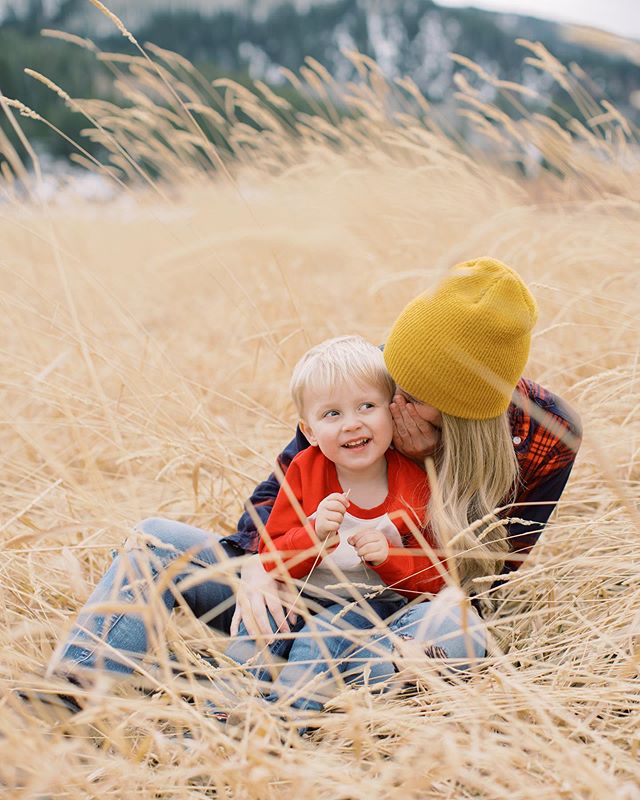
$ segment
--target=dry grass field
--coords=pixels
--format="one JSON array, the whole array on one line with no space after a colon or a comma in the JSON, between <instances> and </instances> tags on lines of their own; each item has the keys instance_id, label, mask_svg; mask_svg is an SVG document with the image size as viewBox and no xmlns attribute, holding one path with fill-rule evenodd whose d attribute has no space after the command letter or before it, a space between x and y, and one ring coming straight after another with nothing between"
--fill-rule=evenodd
<instances>
[{"instance_id":1,"label":"dry grass field","mask_svg":"<svg viewBox=\"0 0 640 800\"><path fill-rule=\"evenodd\" d=\"M253 92L229 85L206 86L186 63L158 51L110 63L127 101L120 110L94 101L73 101L112 154L110 170L118 193L104 203L44 201L29 158L31 196L19 195L10 178L22 168L8 156L0 218L1 381L2 385L0 559L0 795L9 798L372 798L637 800L640 796L640 599L639 228L638 132L608 107L591 99L575 78L538 48L533 57L577 98L572 138L540 114L521 112L535 100L514 86L496 86L514 113L483 105L483 76L461 64L459 107L475 132L469 145L458 142L407 83L387 85L371 63L355 57L362 77L341 96L353 116L339 121L330 105L338 90L316 64L300 77L316 90L316 117L296 115L258 86ZM181 610L172 619L166 635L187 676L173 679L162 652L154 652L153 695L101 681L85 698L86 710L66 725L50 725L21 705L14 690L54 687L43 671L53 649L137 520L161 515L219 532L230 532L254 483L263 477L296 423L286 386L292 365L309 344L340 333L357 332L379 343L404 304L458 261L488 253L519 269L538 297L540 314L527 373L567 399L582 415L586 436L560 509L527 563L502 590L499 611L488 620L492 653L468 681L446 680L421 664L414 694L378 696L365 689L342 689L312 737L279 747L265 730L234 740L181 697L196 668L215 678L196 653L218 654L225 642ZM535 144L550 168L524 178L514 165ZM200 128L217 131L224 150L203 144ZM238 678L238 692L251 694L251 680ZM20 125L19 105L5 107Z\"/></svg>"}]
</instances>

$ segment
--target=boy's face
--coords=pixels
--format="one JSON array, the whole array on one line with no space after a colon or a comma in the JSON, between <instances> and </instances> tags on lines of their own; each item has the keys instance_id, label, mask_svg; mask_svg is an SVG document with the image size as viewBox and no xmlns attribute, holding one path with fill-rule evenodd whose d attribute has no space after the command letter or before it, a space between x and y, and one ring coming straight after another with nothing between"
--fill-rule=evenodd
<instances>
[{"instance_id":1,"label":"boy's face","mask_svg":"<svg viewBox=\"0 0 640 800\"><path fill-rule=\"evenodd\" d=\"M336 386L310 390L304 393L304 419L300 424L303 432L312 445L317 445L327 458L345 470L358 471L367 469L384 456L392 441L393 427L388 394L375 386L343 382Z\"/></svg>"}]
</instances>

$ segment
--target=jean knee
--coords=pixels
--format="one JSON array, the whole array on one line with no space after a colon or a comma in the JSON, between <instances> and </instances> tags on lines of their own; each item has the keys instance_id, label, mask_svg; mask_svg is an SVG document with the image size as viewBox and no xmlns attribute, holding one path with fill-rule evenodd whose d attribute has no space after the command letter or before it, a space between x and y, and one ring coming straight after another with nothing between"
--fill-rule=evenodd
<instances>
[{"instance_id":1,"label":"jean knee","mask_svg":"<svg viewBox=\"0 0 640 800\"><path fill-rule=\"evenodd\" d=\"M244 623L245 622L241 622L237 634L231 638L230 642L225 651L226 656L239 663L243 663L252 657L261 650L263 646L258 644L254 638L250 635ZM268 611L268 616L272 632L278 634L278 626L271 614ZM269 641L268 649L273 653L274 650L278 651L279 638Z\"/></svg>"},{"instance_id":2,"label":"jean knee","mask_svg":"<svg viewBox=\"0 0 640 800\"><path fill-rule=\"evenodd\" d=\"M470 663L464 664L469 659L482 659L486 652L486 632L483 621L474 609L463 603L436 603L432 601L415 605L390 626L392 633L402 640L415 640L426 645L425 652L429 652L429 648L433 648L434 652L447 658L460 660L459 668L467 668Z\"/></svg>"},{"instance_id":3,"label":"jean knee","mask_svg":"<svg viewBox=\"0 0 640 800\"><path fill-rule=\"evenodd\" d=\"M190 550L201 551L210 548L219 537L214 534L186 524L172 520L159 517L149 517L137 524L134 529L140 533L146 534L166 545L167 552L180 553ZM162 549L157 546L151 545L152 549Z\"/></svg>"},{"instance_id":4,"label":"jean knee","mask_svg":"<svg viewBox=\"0 0 640 800\"><path fill-rule=\"evenodd\" d=\"M225 651L225 656L242 666L261 682L271 682L275 675L274 668L281 659L286 659L292 641L275 637L266 647L251 637L243 623L241 623L237 635L231 639L229 644ZM277 624L269 613L269 618L273 633L277 634Z\"/></svg>"},{"instance_id":5,"label":"jean knee","mask_svg":"<svg viewBox=\"0 0 640 800\"><path fill-rule=\"evenodd\" d=\"M176 526L174 522L165 518L157 517L148 517L136 524L134 529L139 532L152 536L162 541L166 541L171 538L171 531Z\"/></svg>"}]
</instances>

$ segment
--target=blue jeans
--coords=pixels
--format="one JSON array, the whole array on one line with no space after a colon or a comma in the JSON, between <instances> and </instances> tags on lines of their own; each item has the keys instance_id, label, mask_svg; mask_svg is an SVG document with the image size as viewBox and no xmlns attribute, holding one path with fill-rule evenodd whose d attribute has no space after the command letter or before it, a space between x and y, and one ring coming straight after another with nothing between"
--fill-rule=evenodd
<instances>
[{"instance_id":1,"label":"blue jeans","mask_svg":"<svg viewBox=\"0 0 640 800\"><path fill-rule=\"evenodd\" d=\"M77 668L98 669L127 674L134 671L155 641L160 643L166 618L181 598L199 619L224 632L228 632L235 605L232 587L222 578L196 580L199 571L240 555L242 551L213 534L188 525L159 518L150 518L139 524L138 530L154 539L118 554L79 614L70 635L51 660L49 672L73 674ZM277 637L268 654L289 660L269 692L269 700L283 699L294 707L319 710L326 699L335 693L335 682L383 682L394 674L393 648L398 636L441 646L449 658L458 660L460 669L468 666L469 655L477 659L484 655L484 628L478 615L470 608L466 624L459 601L446 589L430 602L404 607L404 601L369 600L365 608L354 608L343 614L343 606L331 605L309 619L305 632L302 620L293 628L294 637ZM229 655L241 664L256 655L256 646L244 632L231 643ZM373 637L361 633L378 628ZM266 672L258 676L264 679L272 677Z\"/></svg>"},{"instance_id":2,"label":"blue jeans","mask_svg":"<svg viewBox=\"0 0 640 800\"><path fill-rule=\"evenodd\" d=\"M222 579L193 580L200 570L242 554L242 550L229 543L222 542L216 535L185 524L159 518L150 518L137 525L138 532L154 537L149 542L126 549L115 557L110 567L85 604L66 642L54 655L49 667L50 672L73 673L79 668L98 668L117 673L132 673L153 644L162 635L166 618L182 597L196 617L222 631L228 632L235 605L232 588ZM154 583L161 591L150 591ZM191 580L181 589L187 578Z\"/></svg>"},{"instance_id":3,"label":"blue jeans","mask_svg":"<svg viewBox=\"0 0 640 800\"><path fill-rule=\"evenodd\" d=\"M345 605L315 601L325 606L320 612L310 617L306 623L300 617L292 628L290 636L280 634L266 647L260 648L241 624L239 632L226 651L226 655L246 667L262 682L273 682L266 696L267 701L275 702L282 700L290 707L307 710L319 710L333 693L333 686L340 683L342 674L351 668L349 657L360 650L370 636L361 634L375 628L384 628L387 621L406 605L406 600L374 598L362 605L345 610ZM273 676L279 660L282 667L277 677ZM269 614L273 632L277 631L276 623Z\"/></svg>"},{"instance_id":4,"label":"blue jeans","mask_svg":"<svg viewBox=\"0 0 640 800\"><path fill-rule=\"evenodd\" d=\"M364 609L356 607L345 612L341 605L330 605L303 625L300 621L293 629L294 637L279 637L266 648L259 649L243 627L226 652L229 657L245 665L262 681L270 681L278 659L287 659L265 697L270 702L282 701L286 706L307 711L319 711L340 685L365 682L369 685L384 683L395 674L398 657L393 651L404 641L411 640L442 653L451 669L466 670L485 654L486 639L483 621L458 590L448 587L431 601L413 604L406 609L406 601L374 599L369 601ZM375 628L379 630L372 636L362 634ZM277 630L271 618L272 630Z\"/></svg>"},{"instance_id":5,"label":"blue jeans","mask_svg":"<svg viewBox=\"0 0 640 800\"><path fill-rule=\"evenodd\" d=\"M387 632L376 634L366 646L351 656L351 669L358 683L366 676L368 685L387 681L395 672L397 663L402 664L403 642L411 641L419 644L425 653L438 652L446 659L446 666L452 671L467 671L486 655L486 630L483 620L459 589L451 586L444 589L430 601L412 604L390 621Z\"/></svg>"}]
</instances>

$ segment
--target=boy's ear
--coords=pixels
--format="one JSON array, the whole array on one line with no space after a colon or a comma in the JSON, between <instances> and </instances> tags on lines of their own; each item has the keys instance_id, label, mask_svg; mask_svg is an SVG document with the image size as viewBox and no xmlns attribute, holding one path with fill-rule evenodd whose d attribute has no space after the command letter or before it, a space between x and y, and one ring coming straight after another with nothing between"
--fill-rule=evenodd
<instances>
[{"instance_id":1,"label":"boy's ear","mask_svg":"<svg viewBox=\"0 0 640 800\"><path fill-rule=\"evenodd\" d=\"M312 446L317 446L317 440L313 433L311 428L304 420L300 419L299 424L300 429Z\"/></svg>"}]
</instances>

